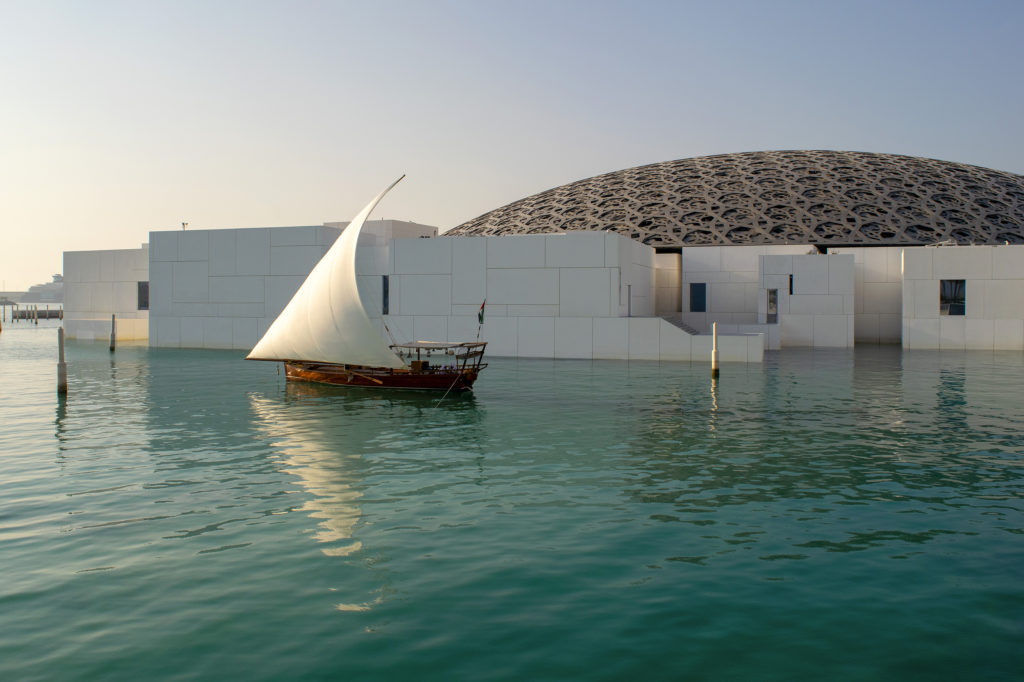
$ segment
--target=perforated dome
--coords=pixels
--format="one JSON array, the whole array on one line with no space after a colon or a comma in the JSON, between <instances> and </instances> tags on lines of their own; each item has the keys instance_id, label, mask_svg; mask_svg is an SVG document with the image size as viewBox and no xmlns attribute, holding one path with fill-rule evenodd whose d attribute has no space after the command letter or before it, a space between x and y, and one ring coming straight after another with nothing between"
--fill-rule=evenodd
<instances>
[{"instance_id":1,"label":"perforated dome","mask_svg":"<svg viewBox=\"0 0 1024 682\"><path fill-rule=\"evenodd\" d=\"M583 230L611 230L655 247L805 243L836 245L917 245L953 241L959 244L1024 244L1024 176L973 166L924 158L860 152L826 151L769 151L719 155L664 162L622 170L574 182L520 200L480 216L449 231L447 235L485 235L528 234Z\"/></svg>"}]
</instances>

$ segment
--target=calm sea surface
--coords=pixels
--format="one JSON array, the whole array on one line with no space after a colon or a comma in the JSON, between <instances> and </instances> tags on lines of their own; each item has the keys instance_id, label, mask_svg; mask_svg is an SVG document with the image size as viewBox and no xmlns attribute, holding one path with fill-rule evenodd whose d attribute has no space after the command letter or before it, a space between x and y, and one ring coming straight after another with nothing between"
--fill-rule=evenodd
<instances>
[{"instance_id":1,"label":"calm sea surface","mask_svg":"<svg viewBox=\"0 0 1024 682\"><path fill-rule=\"evenodd\" d=\"M56 329L7 323L0 339L0 679L658 680L1009 680L1024 672L1024 354L902 352L897 348L770 354L763 365L726 365L715 389L706 364L492 359L473 395L445 398L287 385L274 364L243 362L239 352L161 350L124 346L111 355L104 344L68 344L70 396L60 403L55 394Z\"/></svg>"}]
</instances>

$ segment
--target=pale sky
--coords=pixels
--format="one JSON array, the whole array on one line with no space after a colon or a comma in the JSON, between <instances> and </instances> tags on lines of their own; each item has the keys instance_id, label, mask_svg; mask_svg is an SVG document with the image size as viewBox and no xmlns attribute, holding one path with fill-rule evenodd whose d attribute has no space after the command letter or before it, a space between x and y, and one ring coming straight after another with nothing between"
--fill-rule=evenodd
<instances>
[{"instance_id":1,"label":"pale sky","mask_svg":"<svg viewBox=\"0 0 1024 682\"><path fill-rule=\"evenodd\" d=\"M0 0L0 288L23 290L61 270L64 250L137 248L153 229L214 228L315 224L348 220L381 189L404 172L408 176L384 201L374 217L413 220L447 229L493 208L567 182L636 165L709 154L778 149L841 149L918 155L1024 174L1024 2L770 2L571 2L562 0L327 2L96 0L65 2Z\"/></svg>"}]
</instances>

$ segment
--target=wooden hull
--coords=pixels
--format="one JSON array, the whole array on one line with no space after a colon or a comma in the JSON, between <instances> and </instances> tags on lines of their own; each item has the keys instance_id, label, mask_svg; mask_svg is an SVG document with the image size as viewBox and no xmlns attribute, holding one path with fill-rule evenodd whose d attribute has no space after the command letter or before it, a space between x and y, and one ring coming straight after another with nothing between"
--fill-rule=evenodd
<instances>
[{"instance_id":1,"label":"wooden hull","mask_svg":"<svg viewBox=\"0 0 1024 682\"><path fill-rule=\"evenodd\" d=\"M321 363L284 362L286 378L291 381L302 381L341 386L368 388L441 391L465 391L470 390L478 375L478 371L474 369L456 369L434 368L422 371L414 371L407 369L399 369L393 370L385 368L359 367Z\"/></svg>"}]
</instances>

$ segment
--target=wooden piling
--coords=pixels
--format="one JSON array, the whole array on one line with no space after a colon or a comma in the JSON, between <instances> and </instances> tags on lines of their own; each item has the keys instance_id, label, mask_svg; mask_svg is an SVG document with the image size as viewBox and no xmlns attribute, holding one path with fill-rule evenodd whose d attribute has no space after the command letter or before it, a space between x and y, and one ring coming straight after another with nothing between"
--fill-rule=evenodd
<instances>
[{"instance_id":1,"label":"wooden piling","mask_svg":"<svg viewBox=\"0 0 1024 682\"><path fill-rule=\"evenodd\" d=\"M109 348L110 352L114 352L116 347L116 314L112 314L111 319L111 324L110 343Z\"/></svg>"},{"instance_id":2,"label":"wooden piling","mask_svg":"<svg viewBox=\"0 0 1024 682\"><path fill-rule=\"evenodd\" d=\"M57 391L59 395L67 395L67 370L64 352L64 330L62 325L58 329L58 352L57 375Z\"/></svg>"},{"instance_id":3,"label":"wooden piling","mask_svg":"<svg viewBox=\"0 0 1024 682\"><path fill-rule=\"evenodd\" d=\"M717 345L717 321L713 325L713 345L711 355L711 374L713 379L717 379L719 376L718 350Z\"/></svg>"}]
</instances>

